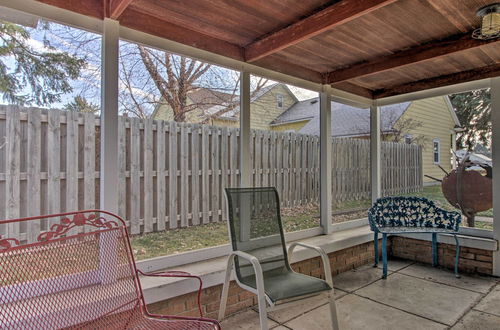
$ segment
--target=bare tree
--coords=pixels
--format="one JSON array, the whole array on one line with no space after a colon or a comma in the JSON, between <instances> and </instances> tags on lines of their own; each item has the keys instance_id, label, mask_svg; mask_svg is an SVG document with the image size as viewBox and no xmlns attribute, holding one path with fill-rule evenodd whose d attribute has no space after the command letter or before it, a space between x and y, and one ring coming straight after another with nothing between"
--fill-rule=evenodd
<instances>
[{"instance_id":1,"label":"bare tree","mask_svg":"<svg viewBox=\"0 0 500 330\"><path fill-rule=\"evenodd\" d=\"M120 49L120 78L121 82L120 103L123 113L143 118L151 117L157 107L166 106L173 112L173 120L180 122L186 121L186 115L191 111L211 108L216 110L204 112L200 121L205 124L212 119L217 118L236 108L239 102L239 76L237 72L174 54L133 44L124 44ZM208 93L212 93L209 97L188 101L189 93L202 87ZM252 89L252 95L258 92L268 81L262 78L257 80Z\"/></svg>"},{"instance_id":2,"label":"bare tree","mask_svg":"<svg viewBox=\"0 0 500 330\"><path fill-rule=\"evenodd\" d=\"M162 107L167 107L173 111L173 121L186 121L186 115L192 111L203 109L201 122L206 122L224 115L235 108L239 103L239 73L235 71L137 44L124 41L120 42L119 87L119 96L120 112L125 115L129 115L141 118L150 118L154 113L155 109ZM84 69L80 73L78 79L73 82L74 94L97 105L100 99L101 49L101 36L81 30L58 24L51 24L49 29L50 39L56 48L78 55L85 63ZM200 88L204 89L211 96L194 101L188 100L189 94ZM267 79L252 79L252 96L267 84Z\"/></svg>"},{"instance_id":3,"label":"bare tree","mask_svg":"<svg viewBox=\"0 0 500 330\"><path fill-rule=\"evenodd\" d=\"M229 102L226 101L225 103L221 104L220 109L212 113L207 113L202 123L207 123L211 120L218 118L231 111L235 109L238 105L239 98L236 93L239 87L239 80L238 80L232 92L231 97ZM251 90L250 97L251 99L264 87L268 84L268 80L262 77L258 77L251 85Z\"/></svg>"},{"instance_id":4,"label":"bare tree","mask_svg":"<svg viewBox=\"0 0 500 330\"><path fill-rule=\"evenodd\" d=\"M407 142L424 146L428 142L428 138L424 135L414 133L417 129L423 126L423 122L410 118L400 118L392 127L391 134L383 137L383 141L402 142Z\"/></svg>"},{"instance_id":5,"label":"bare tree","mask_svg":"<svg viewBox=\"0 0 500 330\"><path fill-rule=\"evenodd\" d=\"M393 111L384 119L388 121L388 127L391 127L389 134L383 134L381 138L385 141L398 142L407 142L424 146L428 142L427 136L419 134L415 134L416 129L417 130L424 125L422 122L411 118L406 118L403 116L397 116Z\"/></svg>"}]
</instances>

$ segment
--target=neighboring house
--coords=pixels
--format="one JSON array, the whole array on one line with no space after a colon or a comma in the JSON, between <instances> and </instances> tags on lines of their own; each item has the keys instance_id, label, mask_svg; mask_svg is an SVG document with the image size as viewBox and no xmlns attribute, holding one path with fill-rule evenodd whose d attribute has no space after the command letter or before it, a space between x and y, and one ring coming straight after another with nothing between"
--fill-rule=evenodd
<instances>
[{"instance_id":1,"label":"neighboring house","mask_svg":"<svg viewBox=\"0 0 500 330\"><path fill-rule=\"evenodd\" d=\"M455 150L456 132L460 125L448 97L436 97L431 98L382 107L381 112L381 127L384 140L389 141L394 140L395 136L409 143L420 143L423 147L423 173L432 177L441 178L444 174L437 164L448 170L452 168L453 150ZM299 101L291 90L284 84L274 84L261 88L251 99L251 127L255 129L298 132L302 134L319 135L319 99L315 98L303 101ZM202 88L198 88L188 93L188 104L198 104L197 108L186 114L187 122L207 122L209 125L239 127L239 107L238 96ZM369 138L370 132L370 114L368 109L362 109L332 102L332 135L336 137ZM173 114L171 108L166 105L161 105L155 110L154 119L173 120ZM424 176L424 183L436 182ZM405 125L409 122L418 123L419 125ZM217 113L221 114L214 118L210 117ZM229 103L235 107L228 108ZM220 113L224 109L230 109Z\"/></svg>"},{"instance_id":2,"label":"neighboring house","mask_svg":"<svg viewBox=\"0 0 500 330\"><path fill-rule=\"evenodd\" d=\"M207 124L218 126L222 126L239 127L239 100L237 95L228 94L203 88L198 88L188 93L188 105L197 104L197 108L186 113L186 122L196 123L208 120ZM270 124L280 115L285 111L298 102L298 100L291 90L286 85L277 83L262 88L251 97L251 129L271 130ZM154 111L153 118L169 121L173 121L173 114L172 109L168 105L162 104ZM212 119L213 114L221 114ZM232 104L235 108L230 108Z\"/></svg>"},{"instance_id":3,"label":"neighboring house","mask_svg":"<svg viewBox=\"0 0 500 330\"><path fill-rule=\"evenodd\" d=\"M456 132L460 125L457 117L447 97L436 97L427 99L381 107L381 132L384 136L384 140L389 141L397 134L409 143L415 141L423 146L423 174L438 178L443 177L443 173L438 164L448 171L452 168L453 150L455 150ZM272 129L282 131L295 131L302 134L319 135L319 98L315 98L298 102L271 123ZM362 109L332 102L332 136L337 137L370 138L370 113L368 109ZM424 176L424 183L433 183L432 179Z\"/></svg>"}]
</instances>

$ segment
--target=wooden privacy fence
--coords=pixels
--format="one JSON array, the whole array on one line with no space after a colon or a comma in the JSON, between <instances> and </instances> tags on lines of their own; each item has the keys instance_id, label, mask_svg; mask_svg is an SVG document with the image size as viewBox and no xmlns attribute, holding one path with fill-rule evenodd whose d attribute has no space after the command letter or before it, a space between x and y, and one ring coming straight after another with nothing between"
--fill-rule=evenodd
<instances>
[{"instance_id":1,"label":"wooden privacy fence","mask_svg":"<svg viewBox=\"0 0 500 330\"><path fill-rule=\"evenodd\" d=\"M332 148L332 193L334 206L348 201L371 200L370 146L370 139L334 138ZM381 160L382 179L381 186L383 196L406 194L421 191L423 186L422 157L422 147L417 145L389 142L381 142L382 151Z\"/></svg>"},{"instance_id":2,"label":"wooden privacy fence","mask_svg":"<svg viewBox=\"0 0 500 330\"><path fill-rule=\"evenodd\" d=\"M118 156L118 213L127 220L132 234L136 234L197 225L227 219L223 188L239 186L239 129L121 117L118 124L119 145ZM0 105L0 147L0 199L0 218L11 218L84 209L99 208L99 188L100 121L93 114ZM251 159L253 166L253 185L258 186L277 186L284 208L319 201L319 137L292 133L253 130L251 142ZM358 139L332 139L333 155L333 195L336 202L370 198L369 141ZM383 143L383 188L386 193L400 193L416 191L422 188L421 151L418 146ZM40 230L44 230L51 224L42 223L32 228L9 227L0 228L0 234L8 232L23 239L34 239Z\"/></svg>"}]
</instances>

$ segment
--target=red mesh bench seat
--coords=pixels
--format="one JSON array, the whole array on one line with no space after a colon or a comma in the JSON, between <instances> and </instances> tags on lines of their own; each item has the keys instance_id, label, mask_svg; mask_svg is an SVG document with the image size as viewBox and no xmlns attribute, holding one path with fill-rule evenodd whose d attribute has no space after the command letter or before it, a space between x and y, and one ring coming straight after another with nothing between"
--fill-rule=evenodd
<instances>
[{"instance_id":1,"label":"red mesh bench seat","mask_svg":"<svg viewBox=\"0 0 500 330\"><path fill-rule=\"evenodd\" d=\"M138 276L191 277L200 280L195 276L180 272L174 272L159 274L144 274L136 269L131 249L126 226L123 220L117 216L103 211L92 210L71 213L1 221L0 224L8 228L13 224L20 224L19 228L28 229L31 225L49 228L30 242L21 234L0 237L0 329L54 329L64 328L97 329L221 329L217 321L205 318L179 317L148 314Z\"/></svg>"}]
</instances>

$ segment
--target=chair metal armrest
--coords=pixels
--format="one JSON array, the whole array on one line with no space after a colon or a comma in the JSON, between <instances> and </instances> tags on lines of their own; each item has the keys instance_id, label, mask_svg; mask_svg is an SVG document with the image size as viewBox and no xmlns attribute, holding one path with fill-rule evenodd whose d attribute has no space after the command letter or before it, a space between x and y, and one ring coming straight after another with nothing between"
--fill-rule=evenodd
<instances>
[{"instance_id":1,"label":"chair metal armrest","mask_svg":"<svg viewBox=\"0 0 500 330\"><path fill-rule=\"evenodd\" d=\"M251 262L252 265L254 270L258 295L260 297L265 297L263 274L262 268L258 259L254 256L242 251L237 250L231 252L229 262L233 262L234 261L234 257L237 256L245 259Z\"/></svg>"},{"instance_id":2,"label":"chair metal armrest","mask_svg":"<svg viewBox=\"0 0 500 330\"><path fill-rule=\"evenodd\" d=\"M161 277L184 278L190 278L197 279L199 283L198 291L197 296L197 302L200 315L203 319L203 314L201 304L201 296L203 283L201 278L197 275L193 275L187 272L181 271L171 270L173 271L157 272L147 273L140 271L142 270L137 269L137 273L143 276L156 277Z\"/></svg>"},{"instance_id":3,"label":"chair metal armrest","mask_svg":"<svg viewBox=\"0 0 500 330\"><path fill-rule=\"evenodd\" d=\"M255 264L259 266L260 268L260 263L258 259L254 256L248 253L242 251L236 250L231 252L230 256L238 256L243 258L251 262L253 266Z\"/></svg>"},{"instance_id":4,"label":"chair metal armrest","mask_svg":"<svg viewBox=\"0 0 500 330\"><path fill-rule=\"evenodd\" d=\"M236 250L231 252L230 256L234 261L234 257L237 256L245 259L251 262L252 266L253 266L256 277L257 290L259 287L259 280L261 283L263 289L263 273L262 268L259 261L256 257L245 252Z\"/></svg>"},{"instance_id":5,"label":"chair metal armrest","mask_svg":"<svg viewBox=\"0 0 500 330\"><path fill-rule=\"evenodd\" d=\"M333 288L333 282L332 277L331 268L328 256L325 251L321 248L316 246L310 245L304 243L298 242L294 242L290 244L288 248L288 254L290 259L292 254L296 246L300 246L306 248L311 249L317 252L319 255L321 257L324 269L325 277L326 282Z\"/></svg>"}]
</instances>

